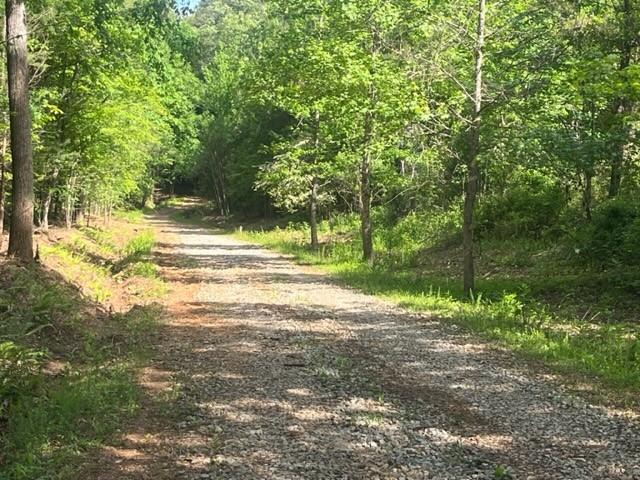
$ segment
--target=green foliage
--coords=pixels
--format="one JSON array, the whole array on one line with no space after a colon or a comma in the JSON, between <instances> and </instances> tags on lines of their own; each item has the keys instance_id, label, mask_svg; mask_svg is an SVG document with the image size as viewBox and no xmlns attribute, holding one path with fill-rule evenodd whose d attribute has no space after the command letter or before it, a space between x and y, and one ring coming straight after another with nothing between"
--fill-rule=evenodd
<instances>
[{"instance_id":1,"label":"green foliage","mask_svg":"<svg viewBox=\"0 0 640 480\"><path fill-rule=\"evenodd\" d=\"M104 441L137 407L138 393L129 365L120 363L97 367L82 371L67 372L64 377L49 386L46 397L24 398L11 405L11 416L2 439L5 465L0 468L1 475L8 480L25 480L37 478L64 479L74 475L74 464L83 453Z\"/></svg>"},{"instance_id":2,"label":"green foliage","mask_svg":"<svg viewBox=\"0 0 640 480\"><path fill-rule=\"evenodd\" d=\"M158 270L156 265L151 262L147 261L138 261L126 267L122 274L126 277L140 277L153 279L158 277Z\"/></svg>"},{"instance_id":3,"label":"green foliage","mask_svg":"<svg viewBox=\"0 0 640 480\"><path fill-rule=\"evenodd\" d=\"M127 243L123 249L123 252L126 258L130 260L138 260L150 255L156 242L154 233L150 229L137 235Z\"/></svg>"},{"instance_id":4,"label":"green foliage","mask_svg":"<svg viewBox=\"0 0 640 480\"><path fill-rule=\"evenodd\" d=\"M400 252L411 255L428 249L435 248L451 242L458 243L461 229L461 215L458 210L454 209L444 212L433 211L425 214L411 213L403 218L390 228L381 228L379 234L383 239L386 252Z\"/></svg>"},{"instance_id":5,"label":"green foliage","mask_svg":"<svg viewBox=\"0 0 640 480\"><path fill-rule=\"evenodd\" d=\"M62 289L55 285L35 281L36 269L21 269L17 267L10 267L9 275L13 278L9 287L0 291L0 337L16 338L35 334L49 327L55 317L69 315L71 306L68 296Z\"/></svg>"},{"instance_id":6,"label":"green foliage","mask_svg":"<svg viewBox=\"0 0 640 480\"><path fill-rule=\"evenodd\" d=\"M114 212L114 217L128 222L129 223L142 223L144 219L144 212L140 210L118 210Z\"/></svg>"},{"instance_id":7,"label":"green foliage","mask_svg":"<svg viewBox=\"0 0 640 480\"><path fill-rule=\"evenodd\" d=\"M142 205L148 202L156 183L170 184L191 175L190 166L198 148L197 129L200 122L194 109L200 85L188 60L191 53L180 49L192 47L186 39L189 35L188 28L168 2L109 0L105 2L76 2L69 0L44 0L31 6L31 14L39 19L31 33L39 74L32 93L35 125L37 132L35 150L37 209L42 216L46 198L69 218L74 208L86 210L99 206L106 210L126 204ZM155 11L154 15L138 14L142 11Z\"/></svg>"},{"instance_id":8,"label":"green foliage","mask_svg":"<svg viewBox=\"0 0 640 480\"><path fill-rule=\"evenodd\" d=\"M508 468L503 465L500 465L500 464L495 467L493 476L495 480L504 480L511 479L512 477L510 473Z\"/></svg>"},{"instance_id":9,"label":"green foliage","mask_svg":"<svg viewBox=\"0 0 640 480\"><path fill-rule=\"evenodd\" d=\"M29 480L34 478L67 479L76 477L89 452L102 445L138 407L140 394L135 375L149 348L148 336L155 328L164 311L157 305L137 306L126 312L93 318L95 304L77 292L76 288L65 285L63 279L36 266L27 268L7 263L0 265L0 422L1 478L9 480ZM128 266L127 275L155 274L155 266L145 259L154 244L152 232L144 231L135 237L119 252L114 243L115 230L82 227L64 243L42 249L43 256L52 255L70 277L78 276L84 290L97 300L106 300L114 283L114 264L96 265L96 251L116 257L125 254L140 259ZM145 282L145 301L160 281Z\"/></svg>"},{"instance_id":10,"label":"green foliage","mask_svg":"<svg viewBox=\"0 0 640 480\"><path fill-rule=\"evenodd\" d=\"M518 170L510 178L505 192L501 194L494 194L483 199L478 214L477 227L482 235L500 239L515 237L539 238L550 228L557 225L566 203L564 193L559 185L550 177L538 172Z\"/></svg>"},{"instance_id":11,"label":"green foliage","mask_svg":"<svg viewBox=\"0 0 640 480\"><path fill-rule=\"evenodd\" d=\"M594 215L593 222L584 229L581 240L582 244L579 250L580 258L603 267L624 264L631 264L638 265L640 260L640 208L636 202L621 199L607 202L602 205Z\"/></svg>"},{"instance_id":12,"label":"green foliage","mask_svg":"<svg viewBox=\"0 0 640 480\"><path fill-rule=\"evenodd\" d=\"M35 392L37 383L40 379L39 376L42 368L43 352L38 352L10 341L0 343L0 403L0 418L6 415L6 407L20 396L28 392Z\"/></svg>"}]
</instances>

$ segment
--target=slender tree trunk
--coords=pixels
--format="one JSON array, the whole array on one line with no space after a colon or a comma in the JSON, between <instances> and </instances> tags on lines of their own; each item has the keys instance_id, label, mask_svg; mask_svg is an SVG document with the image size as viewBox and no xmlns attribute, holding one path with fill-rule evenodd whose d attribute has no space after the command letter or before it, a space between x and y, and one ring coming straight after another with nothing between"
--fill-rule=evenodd
<instances>
[{"instance_id":1,"label":"slender tree trunk","mask_svg":"<svg viewBox=\"0 0 640 480\"><path fill-rule=\"evenodd\" d=\"M4 239L4 228L5 206L5 196L6 168L6 162L7 140L7 134L3 132L2 142L2 146L0 152L0 249L2 248Z\"/></svg>"},{"instance_id":2,"label":"slender tree trunk","mask_svg":"<svg viewBox=\"0 0 640 480\"><path fill-rule=\"evenodd\" d=\"M622 173L626 151L626 146L629 136L629 129L624 126L625 116L631 111L632 107L631 102L627 96L619 96L614 102L613 108L614 124L617 131L614 134L615 143L612 154L612 159L608 194L609 198L614 198L618 196L622 180ZM626 70L631 64L633 45L633 35L632 0L622 0L622 12L624 17L623 24L623 36L621 44L621 55L618 70L622 71Z\"/></svg>"},{"instance_id":3,"label":"slender tree trunk","mask_svg":"<svg viewBox=\"0 0 640 480\"><path fill-rule=\"evenodd\" d=\"M214 157L212 163L211 173L214 187L214 192L221 216L228 216L230 213L230 209L226 191L226 178L224 172L224 164L219 159Z\"/></svg>"},{"instance_id":4,"label":"slender tree trunk","mask_svg":"<svg viewBox=\"0 0 640 480\"><path fill-rule=\"evenodd\" d=\"M477 40L476 39L475 83L474 106L472 122L469 131L467 150L467 179L465 185L465 194L463 228L463 287L466 295L472 296L475 286L474 231L474 211L478 189L479 175L479 169L477 161L480 150L480 138L481 116L483 101L483 54L485 34L486 0L479 0L478 7Z\"/></svg>"},{"instance_id":5,"label":"slender tree trunk","mask_svg":"<svg viewBox=\"0 0 640 480\"><path fill-rule=\"evenodd\" d=\"M586 218L589 222L592 220L592 212L593 184L593 174L589 171L585 171L584 175L585 181L583 193L583 197L582 201L584 213Z\"/></svg>"},{"instance_id":6,"label":"slender tree trunk","mask_svg":"<svg viewBox=\"0 0 640 480\"><path fill-rule=\"evenodd\" d=\"M363 254L363 258L366 262L371 263L374 257L373 242L373 234L371 218L372 191L371 180L371 149L370 145L372 136L373 122L373 113L367 113L367 118L365 121L364 150L361 161L360 172L360 181L359 206L361 221L361 231Z\"/></svg>"},{"instance_id":7,"label":"slender tree trunk","mask_svg":"<svg viewBox=\"0 0 640 480\"><path fill-rule=\"evenodd\" d=\"M6 0L7 63L8 70L12 161L12 213L8 253L25 261L32 261L34 256L33 247L33 230L34 208L32 148L31 133L31 117L29 105L29 76L27 42L26 9L24 0Z\"/></svg>"},{"instance_id":8,"label":"slender tree trunk","mask_svg":"<svg viewBox=\"0 0 640 480\"><path fill-rule=\"evenodd\" d=\"M314 176L311 187L310 198L310 210L309 214L310 232L311 247L315 250L319 249L318 226L318 193L319 187L317 178ZM314 165L317 163L319 154L320 140L320 112L316 112L315 116L314 139L314 152L311 160Z\"/></svg>"},{"instance_id":9,"label":"slender tree trunk","mask_svg":"<svg viewBox=\"0 0 640 480\"><path fill-rule=\"evenodd\" d=\"M67 229L71 229L73 225L74 199L75 180L75 176L72 176L68 183L67 188L66 196L65 213L65 224Z\"/></svg>"},{"instance_id":10,"label":"slender tree trunk","mask_svg":"<svg viewBox=\"0 0 640 480\"><path fill-rule=\"evenodd\" d=\"M52 184L47 189L46 197L43 202L42 209L40 228L45 232L49 230L49 216L50 208L52 203L54 186L55 186L59 172L56 167L52 175Z\"/></svg>"},{"instance_id":11,"label":"slender tree trunk","mask_svg":"<svg viewBox=\"0 0 640 480\"><path fill-rule=\"evenodd\" d=\"M371 179L372 157L372 141L374 137L375 123L374 109L377 102L377 89L372 79L372 83L369 88L369 109L365 115L363 142L363 151L360 168L360 188L358 201L361 220L361 231L363 254L363 259L370 264L374 261L373 235L373 229L371 219L372 191ZM376 58L380 48L380 37L377 28L373 25L372 32L372 43L371 47L372 67L372 78L375 71Z\"/></svg>"},{"instance_id":12,"label":"slender tree trunk","mask_svg":"<svg viewBox=\"0 0 640 480\"><path fill-rule=\"evenodd\" d=\"M2 135L2 144L0 154L0 250L2 249L4 241L4 229L5 211L6 205L5 201L6 185L6 158L8 143L8 131L4 128ZM0 70L0 77L2 80L2 88L7 87L6 71ZM2 22L2 38L3 42L6 42L6 22ZM3 124L7 123L6 113L3 113ZM6 61L4 57L2 61Z\"/></svg>"},{"instance_id":13,"label":"slender tree trunk","mask_svg":"<svg viewBox=\"0 0 640 480\"><path fill-rule=\"evenodd\" d=\"M315 250L317 250L319 246L318 229L317 215L318 213L318 181L314 178L312 182L310 201L310 233L311 247Z\"/></svg>"}]
</instances>

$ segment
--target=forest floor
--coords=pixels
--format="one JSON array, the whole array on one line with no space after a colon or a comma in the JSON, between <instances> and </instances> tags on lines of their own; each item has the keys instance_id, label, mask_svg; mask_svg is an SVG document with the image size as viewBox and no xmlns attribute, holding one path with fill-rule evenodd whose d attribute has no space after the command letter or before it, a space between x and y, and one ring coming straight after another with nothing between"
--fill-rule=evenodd
<instances>
[{"instance_id":1,"label":"forest floor","mask_svg":"<svg viewBox=\"0 0 640 480\"><path fill-rule=\"evenodd\" d=\"M497 348L452 325L426 315L409 312L389 303L337 284L315 269L296 265L288 258L194 223L176 221L166 213L149 217L147 223L155 229L158 242L154 259L169 290L166 300L167 318L154 337L155 353L140 379L147 397L137 418L110 445L96 452L81 478L101 480L142 479L486 479L640 479L640 425L636 413L595 405L561 387L562 379L524 363L519 356Z\"/></svg>"}]
</instances>

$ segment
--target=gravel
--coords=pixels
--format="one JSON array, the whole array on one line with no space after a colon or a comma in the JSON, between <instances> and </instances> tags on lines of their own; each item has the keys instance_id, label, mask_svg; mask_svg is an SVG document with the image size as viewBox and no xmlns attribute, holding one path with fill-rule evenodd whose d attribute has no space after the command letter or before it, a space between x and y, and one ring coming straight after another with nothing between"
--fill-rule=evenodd
<instances>
[{"instance_id":1,"label":"gravel","mask_svg":"<svg viewBox=\"0 0 640 480\"><path fill-rule=\"evenodd\" d=\"M230 237L178 224L159 217L154 221L167 242L159 257L173 288L170 323L163 338L158 363L180 384L176 390L179 422L161 435L164 451L147 451L147 463L156 456L171 467L171 478L198 479L520 479L623 480L640 479L640 424L629 415L597 406L563 391L556 382L528 369L515 355L492 348L484 342L425 315L414 315L383 301L336 284L313 269L294 265L289 259Z\"/></svg>"}]
</instances>

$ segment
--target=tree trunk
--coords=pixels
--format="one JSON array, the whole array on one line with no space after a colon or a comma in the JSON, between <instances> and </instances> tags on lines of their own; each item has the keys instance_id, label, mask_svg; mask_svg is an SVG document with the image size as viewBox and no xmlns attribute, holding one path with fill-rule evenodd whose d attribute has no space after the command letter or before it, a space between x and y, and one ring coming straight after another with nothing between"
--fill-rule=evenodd
<instances>
[{"instance_id":1,"label":"tree trunk","mask_svg":"<svg viewBox=\"0 0 640 480\"><path fill-rule=\"evenodd\" d=\"M5 211L6 205L5 201L6 185L6 158L8 143L8 131L4 128L2 135L2 144L0 154L0 250L2 249L4 241L4 229ZM6 42L6 22L3 22L2 29L2 38L3 42ZM1 75L2 81L2 87L7 87L7 80L4 75ZM3 113L3 124L7 123L6 113ZM7 73L0 69L0 72Z\"/></svg>"},{"instance_id":2,"label":"tree trunk","mask_svg":"<svg viewBox=\"0 0 640 480\"><path fill-rule=\"evenodd\" d=\"M477 161L480 150L480 137L483 85L483 53L485 34L486 0L479 0L476 47L474 108L472 121L469 131L466 162L468 171L465 186L465 194L463 226L463 286L465 295L472 296L475 286L474 237L473 233L474 223L474 211L478 189L479 175L479 169Z\"/></svg>"},{"instance_id":3,"label":"tree trunk","mask_svg":"<svg viewBox=\"0 0 640 480\"><path fill-rule=\"evenodd\" d=\"M54 189L59 173L58 169L56 168L52 175L51 185L47 189L46 197L43 202L42 209L40 227L44 232L48 231L49 227L49 215L50 209L52 202Z\"/></svg>"},{"instance_id":4,"label":"tree trunk","mask_svg":"<svg viewBox=\"0 0 640 480\"><path fill-rule=\"evenodd\" d=\"M5 206L5 196L6 166L7 135L4 132L2 140L2 145L0 153L0 249L2 248L4 239L4 228Z\"/></svg>"},{"instance_id":5,"label":"tree trunk","mask_svg":"<svg viewBox=\"0 0 640 480\"><path fill-rule=\"evenodd\" d=\"M315 250L319 249L318 228L318 223L317 219L318 215L318 191L319 187L318 183L318 179L314 176L311 187L310 198L310 213L309 218L311 247ZM314 139L314 151L311 160L312 164L314 165L318 162L320 142L320 113L318 110L315 114Z\"/></svg>"},{"instance_id":6,"label":"tree trunk","mask_svg":"<svg viewBox=\"0 0 640 480\"><path fill-rule=\"evenodd\" d=\"M224 164L215 154L212 158L211 167L211 173L216 199L221 216L226 216L230 215L230 209L226 191L226 180L224 170Z\"/></svg>"},{"instance_id":7,"label":"tree trunk","mask_svg":"<svg viewBox=\"0 0 640 480\"><path fill-rule=\"evenodd\" d=\"M31 117L29 105L29 76L27 42L26 9L24 0L6 0L7 57L10 115L12 161L12 211L8 254L26 261L33 261L33 230L34 208L32 143L31 138Z\"/></svg>"},{"instance_id":8,"label":"tree trunk","mask_svg":"<svg viewBox=\"0 0 640 480\"><path fill-rule=\"evenodd\" d=\"M318 181L314 178L312 183L310 201L310 229L311 245L312 249L317 250L319 246L318 229L317 217L318 209Z\"/></svg>"},{"instance_id":9,"label":"tree trunk","mask_svg":"<svg viewBox=\"0 0 640 480\"><path fill-rule=\"evenodd\" d=\"M626 96L620 96L614 101L613 110L615 129L619 131L614 132L615 145L613 147L608 197L613 198L617 197L619 193L622 179L622 173L626 151L626 146L629 136L629 129L624 125L625 117L632 109L631 101ZM631 63L633 44L633 24L631 0L623 0L622 5L622 12L624 16L623 35L621 46L621 55L618 70L623 71L627 69Z\"/></svg>"},{"instance_id":10,"label":"tree trunk","mask_svg":"<svg viewBox=\"0 0 640 480\"><path fill-rule=\"evenodd\" d=\"M67 185L66 199L65 212L65 224L67 229L71 229L73 225L74 200L75 178L73 175Z\"/></svg>"},{"instance_id":11,"label":"tree trunk","mask_svg":"<svg viewBox=\"0 0 640 480\"><path fill-rule=\"evenodd\" d=\"M363 260L371 264L374 260L373 237L373 231L371 219L372 192L371 177L372 157L371 144L374 137L375 123L374 110L377 100L377 90L373 79L375 71L375 67L376 57L379 51L381 40L377 29L374 25L372 28L372 38L371 53L372 61L371 74L372 78L369 90L369 109L365 115L363 141L363 151L360 168L360 188L358 201L361 220L361 234L362 240Z\"/></svg>"},{"instance_id":12,"label":"tree trunk","mask_svg":"<svg viewBox=\"0 0 640 480\"><path fill-rule=\"evenodd\" d=\"M586 170L584 174L585 178L585 182L582 201L585 217L589 223L592 219L592 212L593 184L592 180L593 178L593 174Z\"/></svg>"},{"instance_id":13,"label":"tree trunk","mask_svg":"<svg viewBox=\"0 0 640 480\"><path fill-rule=\"evenodd\" d=\"M371 185L371 151L370 146L372 134L372 113L367 113L367 118L365 122L364 149L361 161L360 172L360 181L359 206L361 221L361 231L363 254L363 258L367 263L372 263L374 255L373 246L373 236L371 218L372 188Z\"/></svg>"}]
</instances>

